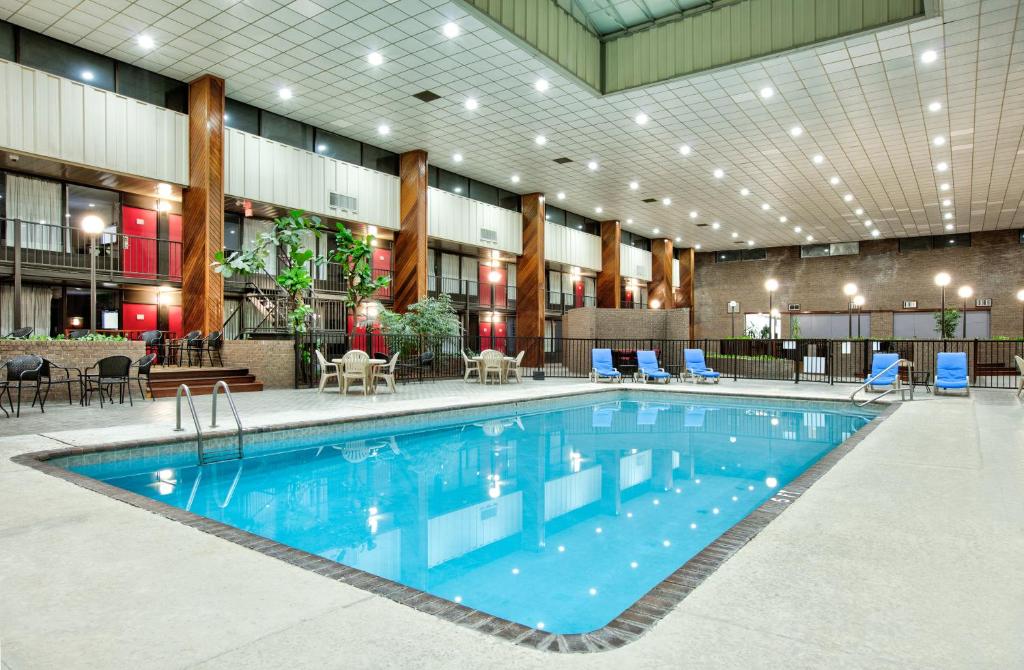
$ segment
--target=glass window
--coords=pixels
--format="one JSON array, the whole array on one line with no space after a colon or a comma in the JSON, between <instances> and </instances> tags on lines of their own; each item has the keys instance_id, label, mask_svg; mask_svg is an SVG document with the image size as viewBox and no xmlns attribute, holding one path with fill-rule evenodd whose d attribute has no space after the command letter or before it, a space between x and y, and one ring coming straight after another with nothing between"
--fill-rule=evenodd
<instances>
[{"instance_id":1,"label":"glass window","mask_svg":"<svg viewBox=\"0 0 1024 670\"><path fill-rule=\"evenodd\" d=\"M19 30L19 62L27 66L108 90L114 90L115 78L115 61L99 54L44 36L29 30Z\"/></svg>"},{"instance_id":2,"label":"glass window","mask_svg":"<svg viewBox=\"0 0 1024 670\"><path fill-rule=\"evenodd\" d=\"M435 166L428 166L428 186L437 188L439 181L439 169Z\"/></svg>"},{"instance_id":3,"label":"glass window","mask_svg":"<svg viewBox=\"0 0 1024 670\"><path fill-rule=\"evenodd\" d=\"M260 110L260 136L308 151L313 151L313 131L312 127L295 120L276 114L262 110Z\"/></svg>"},{"instance_id":4,"label":"glass window","mask_svg":"<svg viewBox=\"0 0 1024 670\"><path fill-rule=\"evenodd\" d=\"M830 255L830 244L812 244L810 245L801 245L801 258L825 257Z\"/></svg>"},{"instance_id":5,"label":"glass window","mask_svg":"<svg viewBox=\"0 0 1024 670\"><path fill-rule=\"evenodd\" d=\"M14 25L0 20L0 58L13 62L16 55Z\"/></svg>"},{"instance_id":6,"label":"glass window","mask_svg":"<svg viewBox=\"0 0 1024 670\"><path fill-rule=\"evenodd\" d=\"M716 262L733 262L742 260L742 250L725 250L716 252L715 253L715 258Z\"/></svg>"},{"instance_id":7,"label":"glass window","mask_svg":"<svg viewBox=\"0 0 1024 670\"><path fill-rule=\"evenodd\" d=\"M911 251L927 250L932 248L932 239L929 237L915 237L913 238L903 238L899 240L898 245L899 252L903 253Z\"/></svg>"},{"instance_id":8,"label":"glass window","mask_svg":"<svg viewBox=\"0 0 1024 670\"><path fill-rule=\"evenodd\" d=\"M469 198L495 206L499 206L498 188L494 186L470 179L469 182Z\"/></svg>"},{"instance_id":9,"label":"glass window","mask_svg":"<svg viewBox=\"0 0 1024 670\"><path fill-rule=\"evenodd\" d=\"M187 86L181 82L129 64L117 63L117 92L124 95L156 105L173 109L183 113L187 112Z\"/></svg>"},{"instance_id":10,"label":"glass window","mask_svg":"<svg viewBox=\"0 0 1024 670\"><path fill-rule=\"evenodd\" d=\"M503 208L518 212L521 211L521 200L519 195L500 188L498 193L499 199L499 206Z\"/></svg>"},{"instance_id":11,"label":"glass window","mask_svg":"<svg viewBox=\"0 0 1024 670\"><path fill-rule=\"evenodd\" d=\"M545 216L546 220L558 225L566 225L566 212L560 208L554 207L546 207L545 212Z\"/></svg>"},{"instance_id":12,"label":"glass window","mask_svg":"<svg viewBox=\"0 0 1024 670\"><path fill-rule=\"evenodd\" d=\"M441 169L439 172L439 183L438 188L449 192L468 197L469 191L469 181L466 177Z\"/></svg>"},{"instance_id":13,"label":"glass window","mask_svg":"<svg viewBox=\"0 0 1024 670\"><path fill-rule=\"evenodd\" d=\"M600 236L600 222L590 219L585 219L584 224L583 231L596 236Z\"/></svg>"},{"instance_id":14,"label":"glass window","mask_svg":"<svg viewBox=\"0 0 1024 670\"><path fill-rule=\"evenodd\" d=\"M395 175L399 175L399 158L397 154L385 150L368 144L362 144L362 159L361 164L365 167L389 174Z\"/></svg>"},{"instance_id":15,"label":"glass window","mask_svg":"<svg viewBox=\"0 0 1024 670\"><path fill-rule=\"evenodd\" d=\"M971 247L971 237L969 233L939 236L934 236L932 243L934 249L957 247Z\"/></svg>"},{"instance_id":16,"label":"glass window","mask_svg":"<svg viewBox=\"0 0 1024 670\"><path fill-rule=\"evenodd\" d=\"M260 117L259 110L255 107L227 98L225 109L225 126L255 135L259 135L260 125Z\"/></svg>"},{"instance_id":17,"label":"glass window","mask_svg":"<svg viewBox=\"0 0 1024 670\"><path fill-rule=\"evenodd\" d=\"M225 213L224 232L224 251L231 252L239 251L242 246L242 216L232 213Z\"/></svg>"},{"instance_id":18,"label":"glass window","mask_svg":"<svg viewBox=\"0 0 1024 670\"><path fill-rule=\"evenodd\" d=\"M585 219L586 218L572 212L565 212L565 221L564 225L570 228L578 230L583 230Z\"/></svg>"},{"instance_id":19,"label":"glass window","mask_svg":"<svg viewBox=\"0 0 1024 670\"><path fill-rule=\"evenodd\" d=\"M319 129L315 127L315 153L356 165L360 164L361 156L361 143L355 140Z\"/></svg>"},{"instance_id":20,"label":"glass window","mask_svg":"<svg viewBox=\"0 0 1024 670\"><path fill-rule=\"evenodd\" d=\"M120 198L117 192L74 185L68 185L66 190L67 220L72 228L80 229L80 223L86 215L97 215L107 226L104 233L117 233L120 229ZM111 235L105 234L99 237L102 248L114 242L115 238ZM84 242L86 235L76 235L71 238ZM129 233L134 232L126 230L121 232ZM113 253L108 250L100 253Z\"/></svg>"},{"instance_id":21,"label":"glass window","mask_svg":"<svg viewBox=\"0 0 1024 670\"><path fill-rule=\"evenodd\" d=\"M757 248L755 249L745 249L742 253L742 260L766 260L766 248Z\"/></svg>"}]
</instances>

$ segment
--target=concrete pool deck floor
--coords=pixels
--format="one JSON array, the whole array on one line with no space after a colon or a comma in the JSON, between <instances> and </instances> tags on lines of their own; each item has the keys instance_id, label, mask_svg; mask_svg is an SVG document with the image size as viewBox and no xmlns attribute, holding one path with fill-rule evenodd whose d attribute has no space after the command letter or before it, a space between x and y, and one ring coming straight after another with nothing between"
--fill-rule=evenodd
<instances>
[{"instance_id":1,"label":"concrete pool deck floor","mask_svg":"<svg viewBox=\"0 0 1024 670\"><path fill-rule=\"evenodd\" d=\"M620 649L594 654L558 655L516 646L325 578L10 461L11 456L31 451L172 436L174 401L102 409L52 405L0 423L0 487L0 661L4 670L64 667L128 668L339 667L659 667L1024 668L1024 580L1019 577L1024 541L1024 407L1011 391L977 391L970 398L925 396L901 406L753 540L737 552L646 635ZM590 390L587 382L550 380L498 387L443 382L402 387L398 396L341 398L312 391L274 391L236 396L246 426L457 406L467 401L501 401ZM673 390L844 399L852 387L723 381L719 386L672 385ZM198 398L202 421L208 425L209 400Z\"/></svg>"}]
</instances>

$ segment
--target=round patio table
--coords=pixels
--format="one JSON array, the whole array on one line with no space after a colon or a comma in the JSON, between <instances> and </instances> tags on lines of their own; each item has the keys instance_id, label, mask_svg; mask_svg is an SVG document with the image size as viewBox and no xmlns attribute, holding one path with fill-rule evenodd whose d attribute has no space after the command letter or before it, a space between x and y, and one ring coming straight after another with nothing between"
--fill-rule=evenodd
<instances>
[{"instance_id":1,"label":"round patio table","mask_svg":"<svg viewBox=\"0 0 1024 670\"><path fill-rule=\"evenodd\" d=\"M371 383L377 368L381 366L386 365L388 361L380 359L370 359L365 362L364 369L363 384L367 394L375 394L376 385ZM330 361L339 366L339 372L341 372L345 362L343 358L335 358Z\"/></svg>"}]
</instances>

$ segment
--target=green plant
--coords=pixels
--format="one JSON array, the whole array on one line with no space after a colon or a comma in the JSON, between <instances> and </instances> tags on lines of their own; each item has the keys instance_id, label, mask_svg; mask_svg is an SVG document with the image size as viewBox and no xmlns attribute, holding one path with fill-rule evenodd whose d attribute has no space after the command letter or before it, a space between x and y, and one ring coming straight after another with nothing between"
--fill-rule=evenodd
<instances>
[{"instance_id":1,"label":"green plant","mask_svg":"<svg viewBox=\"0 0 1024 670\"><path fill-rule=\"evenodd\" d=\"M791 320L791 337L795 339L799 339L801 335L801 328L799 318L793 317Z\"/></svg>"},{"instance_id":2,"label":"green plant","mask_svg":"<svg viewBox=\"0 0 1024 670\"><path fill-rule=\"evenodd\" d=\"M336 247L329 260L339 264L346 284L346 305L355 313L363 302L374 295L389 284L390 278L385 276L374 278L373 273L373 236L356 237L344 225L338 224L335 236Z\"/></svg>"},{"instance_id":3,"label":"green plant","mask_svg":"<svg viewBox=\"0 0 1024 670\"><path fill-rule=\"evenodd\" d=\"M98 333L92 333L78 338L72 339L60 333L56 336L42 335L32 335L24 339L31 341L63 341L86 342L121 342L128 341L126 337L115 335L110 335Z\"/></svg>"},{"instance_id":4,"label":"green plant","mask_svg":"<svg viewBox=\"0 0 1024 670\"><path fill-rule=\"evenodd\" d=\"M954 338L961 318L959 311L955 309L948 308L943 312L938 312L934 314L934 318L936 325L936 329L940 332L941 338L948 339Z\"/></svg>"},{"instance_id":5,"label":"green plant","mask_svg":"<svg viewBox=\"0 0 1024 670\"><path fill-rule=\"evenodd\" d=\"M425 298L409 306L403 315L386 309L377 317L385 336L390 336L392 348L406 353L416 346L422 337L433 351L439 350L445 338L457 337L463 333L462 322L452 303L449 295L442 293L438 296Z\"/></svg>"}]
</instances>

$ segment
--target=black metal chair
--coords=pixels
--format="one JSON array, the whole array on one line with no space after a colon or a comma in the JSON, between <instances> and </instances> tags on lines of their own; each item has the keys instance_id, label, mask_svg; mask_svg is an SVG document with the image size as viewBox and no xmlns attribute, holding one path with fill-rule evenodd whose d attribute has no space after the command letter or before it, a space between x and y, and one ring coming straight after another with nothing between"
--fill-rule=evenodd
<instances>
[{"instance_id":1,"label":"black metal chair","mask_svg":"<svg viewBox=\"0 0 1024 670\"><path fill-rule=\"evenodd\" d=\"M214 366L214 355L215 353L218 361L217 365L223 367L223 362L221 352L223 345L223 333L220 331L214 331L209 334L203 343L203 350L207 355L211 366ZM200 368L202 365L202 352L200 352Z\"/></svg>"},{"instance_id":2,"label":"black metal chair","mask_svg":"<svg viewBox=\"0 0 1024 670\"><path fill-rule=\"evenodd\" d=\"M155 354L159 360L163 353L163 333L158 330L152 330L141 333L140 340L145 344L145 352Z\"/></svg>"},{"instance_id":3,"label":"black metal chair","mask_svg":"<svg viewBox=\"0 0 1024 670\"><path fill-rule=\"evenodd\" d=\"M151 381L151 367L157 359L157 353L148 353L130 366L137 370L135 378L138 384L140 390L140 394L144 399L145 393L142 384L142 379L146 378L146 388L150 392L152 400L155 402L155 397L152 392Z\"/></svg>"},{"instance_id":4,"label":"black metal chair","mask_svg":"<svg viewBox=\"0 0 1024 670\"><path fill-rule=\"evenodd\" d=\"M165 364L170 364L175 363L180 367L183 363L185 356L188 355L189 365L192 365L192 360L193 352L197 350L201 351L202 345L201 331L195 330L188 333L183 337L167 343L166 348L166 357Z\"/></svg>"},{"instance_id":5,"label":"black metal chair","mask_svg":"<svg viewBox=\"0 0 1024 670\"><path fill-rule=\"evenodd\" d=\"M113 404L112 390L114 385L118 385L120 401L122 404L126 386L130 404L133 405L130 382L130 370L133 363L129 357L121 355L115 355L101 359L82 374L84 385L85 403L89 405L92 392L99 391L101 408L103 407L103 397L105 392ZM95 374L90 374L90 370L96 370Z\"/></svg>"},{"instance_id":6,"label":"black metal chair","mask_svg":"<svg viewBox=\"0 0 1024 670\"><path fill-rule=\"evenodd\" d=\"M85 337L91 334L91 330L87 329L75 329L68 332L68 338L72 340L77 340Z\"/></svg>"},{"instance_id":7,"label":"black metal chair","mask_svg":"<svg viewBox=\"0 0 1024 670\"><path fill-rule=\"evenodd\" d=\"M435 357L433 352L428 350L423 352L417 356L413 362L402 364L398 364L396 367L415 376L418 381L423 380L425 370L429 371L433 368Z\"/></svg>"},{"instance_id":8,"label":"black metal chair","mask_svg":"<svg viewBox=\"0 0 1024 670\"><path fill-rule=\"evenodd\" d=\"M45 362L44 358L34 355L21 355L8 360L2 364L6 371L6 378L8 399L16 416L20 416L21 398L23 389L27 384L29 389L34 389L32 406L35 405L36 400L40 400L40 410L44 411L45 397L41 398L39 394L40 384L40 374ZM16 411L10 396L10 386L16 383L18 397Z\"/></svg>"},{"instance_id":9,"label":"black metal chair","mask_svg":"<svg viewBox=\"0 0 1024 670\"><path fill-rule=\"evenodd\" d=\"M24 339L28 337L33 334L35 328L29 327L24 327L13 330L5 337L8 339Z\"/></svg>"}]
</instances>

